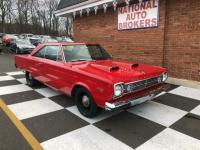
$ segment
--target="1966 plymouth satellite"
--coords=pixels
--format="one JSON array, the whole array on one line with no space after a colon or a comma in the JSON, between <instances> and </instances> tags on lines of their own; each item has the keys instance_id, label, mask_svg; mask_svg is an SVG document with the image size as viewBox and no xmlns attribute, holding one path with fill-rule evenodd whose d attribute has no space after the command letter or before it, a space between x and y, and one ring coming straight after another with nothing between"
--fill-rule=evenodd
<instances>
[{"instance_id":1,"label":"1966 plymouth satellite","mask_svg":"<svg viewBox=\"0 0 200 150\"><path fill-rule=\"evenodd\" d=\"M15 55L15 65L26 72L26 78L28 86L34 86L39 81L52 88L74 98L77 107L81 114L87 117L94 117L99 114L99 113L102 108L108 111L129 107L152 99L167 88L165 82L167 80L168 76L166 69L164 68L142 64L128 62L116 61L112 60L111 56L99 45L94 43L48 43L46 44L42 44L35 48L31 54L27 55Z\"/></svg>"}]
</instances>

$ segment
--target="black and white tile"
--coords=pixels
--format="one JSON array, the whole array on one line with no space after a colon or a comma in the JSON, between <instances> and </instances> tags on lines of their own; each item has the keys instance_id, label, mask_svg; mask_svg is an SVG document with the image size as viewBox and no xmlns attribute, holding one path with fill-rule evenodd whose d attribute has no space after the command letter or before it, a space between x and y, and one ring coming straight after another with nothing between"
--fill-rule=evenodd
<instances>
[{"instance_id":1,"label":"black and white tile","mask_svg":"<svg viewBox=\"0 0 200 150\"><path fill-rule=\"evenodd\" d=\"M86 150L100 149L107 150L113 149L118 150L129 150L133 149L140 150L191 150L200 150L200 90L181 86L170 85L169 89L161 94L153 100L126 110L123 110L111 112L102 111L100 115L94 118L90 119L83 116L79 113L75 105L75 102L70 98L41 84L36 87L32 88L26 85L26 82L23 71L5 73L0 75L0 96L8 106L13 113L17 116L32 133L41 144L45 150Z\"/></svg>"},{"instance_id":2,"label":"black and white tile","mask_svg":"<svg viewBox=\"0 0 200 150\"><path fill-rule=\"evenodd\" d=\"M178 132L170 128L167 128L161 132L150 139L145 143L139 146L136 150L199 150L200 145L200 141L199 140L192 137L184 134L180 132Z\"/></svg>"},{"instance_id":3,"label":"black and white tile","mask_svg":"<svg viewBox=\"0 0 200 150\"><path fill-rule=\"evenodd\" d=\"M130 109L129 112L147 119L157 123L166 127L168 127L173 124L178 120L187 114L187 112L176 108L161 104L156 102L150 101L141 105L139 105Z\"/></svg>"}]
</instances>

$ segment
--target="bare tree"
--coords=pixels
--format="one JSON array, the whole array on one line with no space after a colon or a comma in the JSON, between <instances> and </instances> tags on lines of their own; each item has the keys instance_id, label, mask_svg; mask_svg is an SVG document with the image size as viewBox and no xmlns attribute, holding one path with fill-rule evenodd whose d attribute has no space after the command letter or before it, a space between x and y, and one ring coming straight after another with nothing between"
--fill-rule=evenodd
<instances>
[{"instance_id":1,"label":"bare tree","mask_svg":"<svg viewBox=\"0 0 200 150\"><path fill-rule=\"evenodd\" d=\"M19 20L19 24L22 32L22 30L26 30L26 28L29 22L30 16L31 12L30 14L31 1L29 0L18 0L17 3L17 7Z\"/></svg>"},{"instance_id":2,"label":"bare tree","mask_svg":"<svg viewBox=\"0 0 200 150\"><path fill-rule=\"evenodd\" d=\"M59 0L0 0L0 21L1 19L0 26L2 27L2 31L12 32L19 33L31 32L35 34L46 34L55 35L59 33L59 30L65 30L67 34L68 33L70 25L70 20L63 19L59 19L61 18L55 16L53 12L57 9Z\"/></svg>"},{"instance_id":3,"label":"bare tree","mask_svg":"<svg viewBox=\"0 0 200 150\"><path fill-rule=\"evenodd\" d=\"M2 32L5 32L5 25L6 15L8 12L10 6L11 8L11 1L9 0L1 0L0 3L0 10L1 14L0 12L2 27Z\"/></svg>"}]
</instances>

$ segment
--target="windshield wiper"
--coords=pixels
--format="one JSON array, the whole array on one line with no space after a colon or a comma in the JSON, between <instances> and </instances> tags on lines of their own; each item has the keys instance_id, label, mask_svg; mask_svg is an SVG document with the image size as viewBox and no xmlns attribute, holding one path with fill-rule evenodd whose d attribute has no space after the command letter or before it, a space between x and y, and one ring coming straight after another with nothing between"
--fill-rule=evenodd
<instances>
[{"instance_id":1,"label":"windshield wiper","mask_svg":"<svg viewBox=\"0 0 200 150\"><path fill-rule=\"evenodd\" d=\"M72 62L85 61L92 61L92 59L74 59L76 60L71 60L71 62Z\"/></svg>"}]
</instances>

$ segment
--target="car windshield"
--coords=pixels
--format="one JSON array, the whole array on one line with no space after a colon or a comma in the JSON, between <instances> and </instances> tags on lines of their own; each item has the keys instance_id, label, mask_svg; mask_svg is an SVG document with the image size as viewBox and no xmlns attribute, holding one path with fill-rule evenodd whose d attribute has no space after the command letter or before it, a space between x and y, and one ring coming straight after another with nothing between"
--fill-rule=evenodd
<instances>
[{"instance_id":1,"label":"car windshield","mask_svg":"<svg viewBox=\"0 0 200 150\"><path fill-rule=\"evenodd\" d=\"M65 60L68 62L85 61L92 60L102 60L111 59L111 56L99 45L81 44L79 45L64 45L63 48L64 53L65 57Z\"/></svg>"},{"instance_id":2,"label":"car windshield","mask_svg":"<svg viewBox=\"0 0 200 150\"><path fill-rule=\"evenodd\" d=\"M30 45L31 44L29 40L17 40L16 43L18 44L20 44L25 45L23 44L27 45Z\"/></svg>"}]
</instances>

